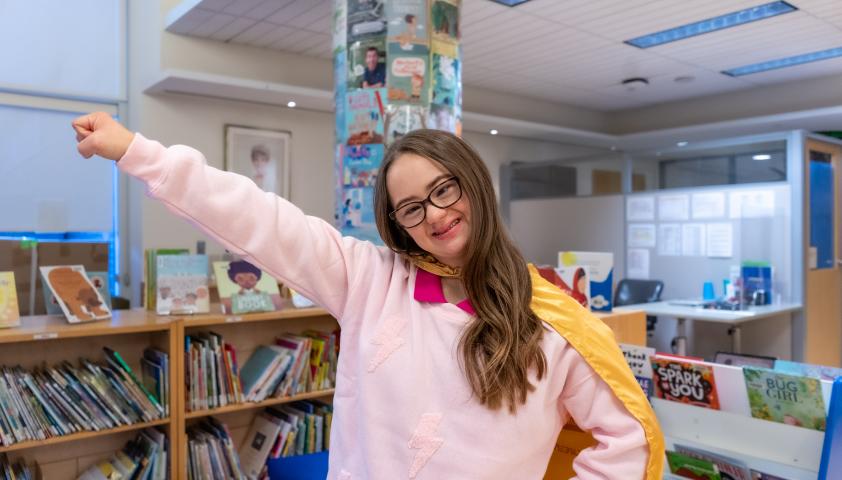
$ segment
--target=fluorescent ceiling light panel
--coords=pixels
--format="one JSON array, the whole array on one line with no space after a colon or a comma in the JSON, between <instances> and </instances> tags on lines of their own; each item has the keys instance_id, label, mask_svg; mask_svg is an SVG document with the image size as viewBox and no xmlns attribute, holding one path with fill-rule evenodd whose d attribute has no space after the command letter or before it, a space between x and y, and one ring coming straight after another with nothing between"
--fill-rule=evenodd
<instances>
[{"instance_id":1,"label":"fluorescent ceiling light panel","mask_svg":"<svg viewBox=\"0 0 842 480\"><path fill-rule=\"evenodd\" d=\"M691 37L724 29L768 18L798 10L796 7L784 1L773 2L711 18L628 40L623 42L643 49L680 40Z\"/></svg>"},{"instance_id":2,"label":"fluorescent ceiling light panel","mask_svg":"<svg viewBox=\"0 0 842 480\"><path fill-rule=\"evenodd\" d=\"M512 7L525 3L530 0L490 0L494 2L511 7Z\"/></svg>"},{"instance_id":3,"label":"fluorescent ceiling light panel","mask_svg":"<svg viewBox=\"0 0 842 480\"><path fill-rule=\"evenodd\" d=\"M795 66L808 63L835 58L842 56L842 47L838 47L830 49L778 59L747 65L723 71L720 73L735 77L764 72L777 69Z\"/></svg>"}]
</instances>

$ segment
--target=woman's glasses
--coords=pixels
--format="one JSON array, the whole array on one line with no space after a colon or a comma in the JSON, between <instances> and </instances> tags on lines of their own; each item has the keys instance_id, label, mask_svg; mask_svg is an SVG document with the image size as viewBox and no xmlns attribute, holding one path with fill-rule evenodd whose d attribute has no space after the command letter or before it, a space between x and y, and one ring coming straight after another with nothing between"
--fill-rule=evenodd
<instances>
[{"instance_id":1,"label":"woman's glasses","mask_svg":"<svg viewBox=\"0 0 842 480\"><path fill-rule=\"evenodd\" d=\"M428 203L438 208L443 209L451 206L461 199L462 191L457 177L452 177L436 185L425 199L421 201L410 202L403 205L389 214L389 217L405 228L412 228L422 223L426 217L426 204Z\"/></svg>"}]
</instances>

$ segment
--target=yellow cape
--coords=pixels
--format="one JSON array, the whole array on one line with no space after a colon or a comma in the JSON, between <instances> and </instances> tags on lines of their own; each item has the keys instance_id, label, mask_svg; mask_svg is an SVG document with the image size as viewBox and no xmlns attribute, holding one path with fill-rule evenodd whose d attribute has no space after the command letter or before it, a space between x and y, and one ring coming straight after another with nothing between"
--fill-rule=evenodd
<instances>
[{"instance_id":1,"label":"yellow cape","mask_svg":"<svg viewBox=\"0 0 842 480\"><path fill-rule=\"evenodd\" d=\"M528 267L531 275L533 295L531 305L533 312L546 323L551 326L578 352L601 379L607 383L617 397L642 426L649 446L649 455L646 468L646 480L661 480L664 460L664 439L653 410L629 368L610 328L554 285L543 278L531 263ZM440 276L450 277L460 275L458 270L438 262L430 256L413 257L409 260L419 268Z\"/></svg>"}]
</instances>

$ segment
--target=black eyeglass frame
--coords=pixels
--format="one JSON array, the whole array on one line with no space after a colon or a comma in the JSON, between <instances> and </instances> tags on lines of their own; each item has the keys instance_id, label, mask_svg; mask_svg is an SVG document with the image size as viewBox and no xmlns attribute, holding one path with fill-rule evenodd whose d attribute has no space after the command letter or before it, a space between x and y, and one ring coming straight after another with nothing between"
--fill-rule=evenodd
<instances>
[{"instance_id":1,"label":"black eyeglass frame","mask_svg":"<svg viewBox=\"0 0 842 480\"><path fill-rule=\"evenodd\" d=\"M459 201L464 193L462 189L461 184L458 177L453 176L443 180L432 188L426 198L420 201L409 202L394 210L388 214L388 217L404 229L413 228L421 224L426 218L427 204L433 205L435 208L444 209L450 207ZM459 190L459 196L452 202L446 205L438 205L431 198L434 192L440 187L453 180ZM396 218L397 212L415 204L420 204L423 211L423 214L420 220L416 223L410 226L406 226L400 223Z\"/></svg>"}]
</instances>

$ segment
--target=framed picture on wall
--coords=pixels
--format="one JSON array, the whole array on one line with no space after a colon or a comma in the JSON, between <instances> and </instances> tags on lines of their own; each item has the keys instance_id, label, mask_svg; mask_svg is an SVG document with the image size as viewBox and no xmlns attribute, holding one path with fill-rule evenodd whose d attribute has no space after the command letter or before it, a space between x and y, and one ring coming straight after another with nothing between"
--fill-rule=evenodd
<instances>
[{"instance_id":1,"label":"framed picture on wall","mask_svg":"<svg viewBox=\"0 0 842 480\"><path fill-rule=\"evenodd\" d=\"M233 125L225 125L225 151L224 166L225 170L237 173L249 177L262 189L288 199L290 184L290 147L291 133L284 131L269 130Z\"/></svg>"}]
</instances>

